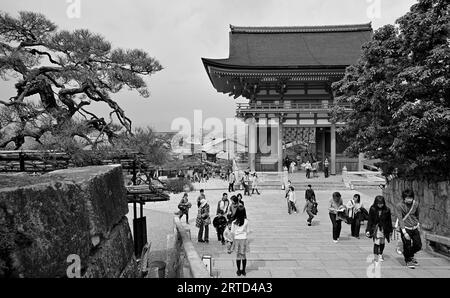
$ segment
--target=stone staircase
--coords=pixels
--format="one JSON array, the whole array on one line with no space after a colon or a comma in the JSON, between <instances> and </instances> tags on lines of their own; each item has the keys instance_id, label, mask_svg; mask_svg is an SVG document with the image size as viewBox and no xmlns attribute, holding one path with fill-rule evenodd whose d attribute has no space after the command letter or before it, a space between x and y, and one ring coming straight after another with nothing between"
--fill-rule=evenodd
<instances>
[{"instance_id":1,"label":"stone staircase","mask_svg":"<svg viewBox=\"0 0 450 298\"><path fill-rule=\"evenodd\" d=\"M373 242L364 237L365 224L361 228L361 240L350 237L350 226L342 223L341 241L337 244L333 243L331 237L331 225L327 209L327 204L331 194L328 190L316 191L317 198L319 203L319 213L313 222L313 226L308 227L306 223L307 215L302 213L303 205L303 200L299 200L299 214L288 215L286 202L283 191L270 190L263 192L261 196L244 197L245 204L250 224L250 251L247 255L247 278L272 278L307 277L311 278L340 277L346 278L361 277L413 277L450 277L450 261L433 256L421 251L417 256L421 266L413 270L405 268L403 258L395 252L396 240L386 245L385 254L385 261L376 267L372 260ZM196 238L197 229L191 226L193 242L200 256L207 255L212 256L212 275L217 278L236 278L236 253L228 254L225 247L218 243L214 229L210 227L210 244L197 243ZM354 191L346 190L338 189L346 202L353 195ZM363 204L370 205L369 197L362 196Z\"/></svg>"}]
</instances>

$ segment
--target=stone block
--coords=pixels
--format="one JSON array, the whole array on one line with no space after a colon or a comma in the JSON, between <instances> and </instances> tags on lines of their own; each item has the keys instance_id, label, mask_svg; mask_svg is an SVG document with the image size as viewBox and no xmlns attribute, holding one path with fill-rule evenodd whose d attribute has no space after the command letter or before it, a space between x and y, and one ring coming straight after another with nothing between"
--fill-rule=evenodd
<instances>
[{"instance_id":1,"label":"stone block","mask_svg":"<svg viewBox=\"0 0 450 298\"><path fill-rule=\"evenodd\" d=\"M114 228L128 212L122 173L120 166L102 166L96 167L76 168L56 171L37 177L32 177L24 174L14 175L1 175L0 182L0 276L33 277L66 277L67 259L69 255L75 254L79 256L83 265L88 259L102 244L105 240L112 239L110 233L117 233ZM133 252L131 234L126 238ZM120 268L119 274L126 265Z\"/></svg>"}]
</instances>

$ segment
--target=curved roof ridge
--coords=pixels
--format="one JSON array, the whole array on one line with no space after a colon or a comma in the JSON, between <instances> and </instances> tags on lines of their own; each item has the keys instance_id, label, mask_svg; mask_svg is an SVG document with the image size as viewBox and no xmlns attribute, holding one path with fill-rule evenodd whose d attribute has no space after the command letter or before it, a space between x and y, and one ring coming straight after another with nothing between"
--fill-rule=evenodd
<instances>
[{"instance_id":1,"label":"curved roof ridge","mask_svg":"<svg viewBox=\"0 0 450 298\"><path fill-rule=\"evenodd\" d=\"M372 24L370 21L369 23L359 24L328 25L308 26L254 26L235 26L230 24L230 28L232 33L306 33L329 32L343 32L366 31L372 31Z\"/></svg>"}]
</instances>

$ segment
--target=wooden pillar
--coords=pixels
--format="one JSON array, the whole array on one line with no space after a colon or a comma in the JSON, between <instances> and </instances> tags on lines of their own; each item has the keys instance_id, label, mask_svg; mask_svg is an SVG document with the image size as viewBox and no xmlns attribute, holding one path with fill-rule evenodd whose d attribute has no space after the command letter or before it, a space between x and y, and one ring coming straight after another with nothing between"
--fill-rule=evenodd
<instances>
[{"instance_id":1,"label":"wooden pillar","mask_svg":"<svg viewBox=\"0 0 450 298\"><path fill-rule=\"evenodd\" d=\"M250 171L253 172L256 170L256 163L257 143L257 127L256 120L255 118L251 118L247 120L248 128L248 138L249 142L248 144L249 156L248 154Z\"/></svg>"},{"instance_id":2,"label":"wooden pillar","mask_svg":"<svg viewBox=\"0 0 450 298\"><path fill-rule=\"evenodd\" d=\"M337 125L333 124L331 126L331 156L330 165L331 175L336 175L336 126Z\"/></svg>"},{"instance_id":3,"label":"wooden pillar","mask_svg":"<svg viewBox=\"0 0 450 298\"><path fill-rule=\"evenodd\" d=\"M278 172L282 172L283 170L283 119L279 117L278 136Z\"/></svg>"},{"instance_id":4,"label":"wooden pillar","mask_svg":"<svg viewBox=\"0 0 450 298\"><path fill-rule=\"evenodd\" d=\"M322 133L321 140L322 144L321 148L322 152L322 161L321 166L322 164L322 170L324 170L324 162L326 158L326 132L325 128L322 128Z\"/></svg>"}]
</instances>

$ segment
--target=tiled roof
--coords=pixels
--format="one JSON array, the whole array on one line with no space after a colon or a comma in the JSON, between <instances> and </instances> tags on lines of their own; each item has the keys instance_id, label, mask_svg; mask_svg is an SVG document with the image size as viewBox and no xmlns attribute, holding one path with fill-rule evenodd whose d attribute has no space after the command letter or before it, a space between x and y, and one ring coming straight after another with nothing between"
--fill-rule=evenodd
<instances>
[{"instance_id":1,"label":"tiled roof","mask_svg":"<svg viewBox=\"0 0 450 298\"><path fill-rule=\"evenodd\" d=\"M239 27L231 26L230 39L230 53L228 59L204 59L206 63L212 63L216 65L243 67L310 67L345 66L353 64L357 61L360 55L362 45L372 37L372 28L370 24L352 25L322 26L290 27Z\"/></svg>"},{"instance_id":2,"label":"tiled roof","mask_svg":"<svg viewBox=\"0 0 450 298\"><path fill-rule=\"evenodd\" d=\"M230 25L231 32L234 33L298 33L337 32L345 32L368 31L372 31L371 22L366 24L358 24L342 25L320 26L295 26L273 27L269 26L257 27L246 27L236 26Z\"/></svg>"}]
</instances>

